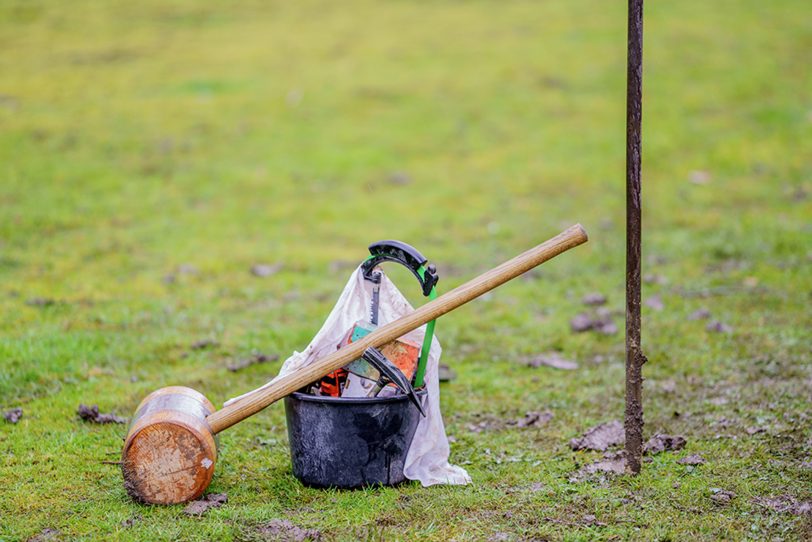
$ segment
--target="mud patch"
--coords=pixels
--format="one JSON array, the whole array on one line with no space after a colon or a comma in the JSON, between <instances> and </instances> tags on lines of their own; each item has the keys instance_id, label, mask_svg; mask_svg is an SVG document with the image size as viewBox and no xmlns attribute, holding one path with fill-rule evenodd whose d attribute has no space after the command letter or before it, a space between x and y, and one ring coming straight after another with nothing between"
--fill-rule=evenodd
<instances>
[{"instance_id":1,"label":"mud patch","mask_svg":"<svg viewBox=\"0 0 812 542\"><path fill-rule=\"evenodd\" d=\"M665 276L657 274L646 274L643 278L643 283L649 284L664 285L668 283L668 280Z\"/></svg>"},{"instance_id":2,"label":"mud patch","mask_svg":"<svg viewBox=\"0 0 812 542\"><path fill-rule=\"evenodd\" d=\"M617 420L603 423L589 429L580 437L571 439L569 445L573 451L584 450L605 451L611 447L623 444L625 440L625 435L623 426L621 422Z\"/></svg>"},{"instance_id":3,"label":"mud patch","mask_svg":"<svg viewBox=\"0 0 812 542\"><path fill-rule=\"evenodd\" d=\"M726 505L736 497L735 493L731 491L718 488L711 488L711 499L716 503L722 505Z\"/></svg>"},{"instance_id":4,"label":"mud patch","mask_svg":"<svg viewBox=\"0 0 812 542\"><path fill-rule=\"evenodd\" d=\"M231 372L236 372L257 364L276 361L280 358L278 354L267 355L259 352L254 352L250 357L238 360L232 363L227 365L227 369Z\"/></svg>"},{"instance_id":5,"label":"mud patch","mask_svg":"<svg viewBox=\"0 0 812 542\"><path fill-rule=\"evenodd\" d=\"M256 277L263 278L269 277L279 272L282 268L282 264L278 263L274 264L267 264L259 263L251 266L250 271L252 275Z\"/></svg>"},{"instance_id":6,"label":"mud patch","mask_svg":"<svg viewBox=\"0 0 812 542\"><path fill-rule=\"evenodd\" d=\"M527 366L535 368L543 366L564 370L574 370L578 368L578 364L574 361L568 359L564 357L558 352L547 352L525 359L524 362Z\"/></svg>"},{"instance_id":7,"label":"mud patch","mask_svg":"<svg viewBox=\"0 0 812 542\"><path fill-rule=\"evenodd\" d=\"M56 541L61 540L61 534L59 530L48 528L46 528L36 535L35 535L28 539L28 542L37 542Z\"/></svg>"},{"instance_id":8,"label":"mud patch","mask_svg":"<svg viewBox=\"0 0 812 542\"><path fill-rule=\"evenodd\" d=\"M607 300L606 296L598 292L593 292L585 295L581 300L584 305L591 306L601 306L606 304Z\"/></svg>"},{"instance_id":9,"label":"mud patch","mask_svg":"<svg viewBox=\"0 0 812 542\"><path fill-rule=\"evenodd\" d=\"M662 311L665 306L660 296L655 295L647 298L645 302L646 306L653 309L657 311Z\"/></svg>"},{"instance_id":10,"label":"mud patch","mask_svg":"<svg viewBox=\"0 0 812 542\"><path fill-rule=\"evenodd\" d=\"M457 376L456 372L451 369L449 365L440 362L438 369L440 382L450 382L456 379Z\"/></svg>"},{"instance_id":11,"label":"mud patch","mask_svg":"<svg viewBox=\"0 0 812 542\"><path fill-rule=\"evenodd\" d=\"M404 186L412 183L412 179L410 175L403 171L396 171L391 173L387 176L387 180L390 184L398 186Z\"/></svg>"},{"instance_id":12,"label":"mud patch","mask_svg":"<svg viewBox=\"0 0 812 542\"><path fill-rule=\"evenodd\" d=\"M646 455L655 455L667 451L677 451L683 449L687 442L685 438L679 435L657 434L647 442L646 442L643 448L643 453Z\"/></svg>"},{"instance_id":13,"label":"mud patch","mask_svg":"<svg viewBox=\"0 0 812 542\"><path fill-rule=\"evenodd\" d=\"M776 497L756 497L752 500L755 504L779 513L787 513L795 515L799 515L812 516L812 501L800 501L789 495L780 495Z\"/></svg>"},{"instance_id":14,"label":"mud patch","mask_svg":"<svg viewBox=\"0 0 812 542\"><path fill-rule=\"evenodd\" d=\"M580 523L582 526L595 527L604 527L608 524L597 520L596 516L591 514L587 514L581 518Z\"/></svg>"},{"instance_id":15,"label":"mud patch","mask_svg":"<svg viewBox=\"0 0 812 542\"><path fill-rule=\"evenodd\" d=\"M193 350L205 350L218 347L219 346L219 342L215 340L211 339L203 339L196 341L189 346Z\"/></svg>"},{"instance_id":16,"label":"mud patch","mask_svg":"<svg viewBox=\"0 0 812 542\"><path fill-rule=\"evenodd\" d=\"M308 529L297 526L289 521L281 519L275 519L260 525L254 529L254 539L263 540L285 542L293 542L318 541L322 539L322 533L316 529Z\"/></svg>"},{"instance_id":17,"label":"mud patch","mask_svg":"<svg viewBox=\"0 0 812 542\"><path fill-rule=\"evenodd\" d=\"M550 421L553 417L552 412L548 411L539 412L537 411L530 411L522 418L508 423L511 425L515 424L516 426L521 428L528 427L534 427L544 425Z\"/></svg>"},{"instance_id":18,"label":"mud patch","mask_svg":"<svg viewBox=\"0 0 812 542\"><path fill-rule=\"evenodd\" d=\"M22 408L18 407L17 408L13 408L4 412L2 417L8 422L14 424L18 423L23 416L23 412Z\"/></svg>"},{"instance_id":19,"label":"mud patch","mask_svg":"<svg viewBox=\"0 0 812 542\"><path fill-rule=\"evenodd\" d=\"M137 522L141 521L142 517L140 515L136 515L132 517L122 521L120 524L123 528L130 528L134 526Z\"/></svg>"},{"instance_id":20,"label":"mud patch","mask_svg":"<svg viewBox=\"0 0 812 542\"><path fill-rule=\"evenodd\" d=\"M683 465L692 466L696 466L701 465L706 463L706 461L701 455L697 454L694 454L687 456L678 460L677 463Z\"/></svg>"},{"instance_id":21,"label":"mud patch","mask_svg":"<svg viewBox=\"0 0 812 542\"><path fill-rule=\"evenodd\" d=\"M687 319L691 321L706 319L711 318L711 313L709 309L705 308L701 308L694 311L688 315Z\"/></svg>"},{"instance_id":22,"label":"mud patch","mask_svg":"<svg viewBox=\"0 0 812 542\"><path fill-rule=\"evenodd\" d=\"M196 501L191 502L184 508L183 513L189 516L201 516L206 513L209 509L220 507L227 503L228 499L227 494L223 493L217 494L209 494Z\"/></svg>"},{"instance_id":23,"label":"mud patch","mask_svg":"<svg viewBox=\"0 0 812 542\"><path fill-rule=\"evenodd\" d=\"M677 387L676 381L672 379L668 379L657 383L659 388L662 392L670 394L675 392Z\"/></svg>"},{"instance_id":24,"label":"mud patch","mask_svg":"<svg viewBox=\"0 0 812 542\"><path fill-rule=\"evenodd\" d=\"M610 452L603 455L602 459L586 465L573 474L568 480L572 483L577 483L600 476L610 475L611 476L624 474L626 469L625 451L619 451L617 452Z\"/></svg>"},{"instance_id":25,"label":"mud patch","mask_svg":"<svg viewBox=\"0 0 812 542\"><path fill-rule=\"evenodd\" d=\"M733 332L733 328L730 326L718 320L715 320L708 323L706 327L706 331L711 332L729 334Z\"/></svg>"},{"instance_id":26,"label":"mud patch","mask_svg":"<svg viewBox=\"0 0 812 542\"><path fill-rule=\"evenodd\" d=\"M475 413L472 415L478 420L467 424L465 426L468 431L474 433L480 433L488 431L498 431L504 429L507 425L506 420L503 419L491 414Z\"/></svg>"},{"instance_id":27,"label":"mud patch","mask_svg":"<svg viewBox=\"0 0 812 542\"><path fill-rule=\"evenodd\" d=\"M570 324L572 331L578 333L590 331L605 335L613 335L617 333L618 329L611 318L611 314L607 311L601 311L594 314L586 313L580 313L570 320Z\"/></svg>"},{"instance_id":28,"label":"mud patch","mask_svg":"<svg viewBox=\"0 0 812 542\"><path fill-rule=\"evenodd\" d=\"M534 493L546 491L550 488L547 486L540 482L534 482L533 484L527 485L512 486L505 488L504 492L509 495L521 493Z\"/></svg>"},{"instance_id":29,"label":"mud patch","mask_svg":"<svg viewBox=\"0 0 812 542\"><path fill-rule=\"evenodd\" d=\"M88 406L83 404L80 404L77 410L77 414L81 420L91 423L102 424L108 424L113 423L118 424L122 424L126 423L126 419L110 413L100 413L97 405Z\"/></svg>"}]
</instances>

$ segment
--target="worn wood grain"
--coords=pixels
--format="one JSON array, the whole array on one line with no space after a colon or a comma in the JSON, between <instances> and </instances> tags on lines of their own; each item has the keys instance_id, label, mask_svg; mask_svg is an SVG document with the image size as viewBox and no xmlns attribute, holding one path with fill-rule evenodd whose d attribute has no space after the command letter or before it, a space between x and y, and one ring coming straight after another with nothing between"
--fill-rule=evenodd
<instances>
[{"instance_id":1,"label":"worn wood grain","mask_svg":"<svg viewBox=\"0 0 812 542\"><path fill-rule=\"evenodd\" d=\"M126 490L135 499L141 502L156 504L169 504L185 502L199 497L205 490L212 478L217 457L216 441L204 418L214 410L213 405L201 394L189 388L174 386L157 390L144 399L137 410L123 447L121 465Z\"/></svg>"}]
</instances>

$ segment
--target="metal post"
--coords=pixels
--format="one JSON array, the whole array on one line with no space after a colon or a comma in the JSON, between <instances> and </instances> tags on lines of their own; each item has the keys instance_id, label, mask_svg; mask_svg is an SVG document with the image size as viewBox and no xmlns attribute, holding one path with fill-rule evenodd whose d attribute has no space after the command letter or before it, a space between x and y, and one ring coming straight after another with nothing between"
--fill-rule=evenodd
<instances>
[{"instance_id":1,"label":"metal post","mask_svg":"<svg viewBox=\"0 0 812 542\"><path fill-rule=\"evenodd\" d=\"M627 115L626 184L626 397L625 424L625 446L628 472L636 474L640 472L643 440L642 367L646 360L641 347L641 143L642 89L643 0L629 0L628 6Z\"/></svg>"}]
</instances>

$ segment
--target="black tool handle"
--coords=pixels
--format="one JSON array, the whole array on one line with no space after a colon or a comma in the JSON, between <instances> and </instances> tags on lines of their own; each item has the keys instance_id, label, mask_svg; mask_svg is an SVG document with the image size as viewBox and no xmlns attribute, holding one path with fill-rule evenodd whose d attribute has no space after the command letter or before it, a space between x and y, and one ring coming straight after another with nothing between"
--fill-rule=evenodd
<instances>
[{"instance_id":1,"label":"black tool handle","mask_svg":"<svg viewBox=\"0 0 812 542\"><path fill-rule=\"evenodd\" d=\"M398 367L391 362L378 348L370 347L364 351L362 358L378 370L381 376L378 383L381 387L389 382L394 383L409 399L417 408L425 418L426 414L409 380Z\"/></svg>"},{"instance_id":2,"label":"black tool handle","mask_svg":"<svg viewBox=\"0 0 812 542\"><path fill-rule=\"evenodd\" d=\"M433 265L429 265L421 277L420 268L429 261L416 249L410 245L401 241L393 240L382 240L368 246L371 256L362 265L364 277L371 280L372 270L383 261L389 261L399 263L405 266L413 273L420 283L424 296L428 296L439 279L436 269Z\"/></svg>"}]
</instances>

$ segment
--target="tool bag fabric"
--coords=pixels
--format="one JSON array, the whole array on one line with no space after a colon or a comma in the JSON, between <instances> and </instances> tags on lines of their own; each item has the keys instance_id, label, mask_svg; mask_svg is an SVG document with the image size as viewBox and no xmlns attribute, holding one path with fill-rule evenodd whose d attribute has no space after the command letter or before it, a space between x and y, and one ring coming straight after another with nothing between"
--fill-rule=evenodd
<instances>
[{"instance_id":1,"label":"tool bag fabric","mask_svg":"<svg viewBox=\"0 0 812 542\"><path fill-rule=\"evenodd\" d=\"M408 479L420 481L423 486L439 484L452 484L461 485L470 483L471 479L466 470L461 467L449 464L448 460L450 449L440 409L440 394L438 368L442 349L435 335L428 358L425 379L428 395L427 415L421 418L404 465L404 474ZM360 266L350 277L339 299L320 330L303 352L295 352L285 361L276 378L296 371L333 352L349 330L357 321L368 319L372 295L372 284L364 278ZM379 321L381 326L415 310L382 270L378 268L382 275L379 298ZM405 335L406 339L422 344L426 325ZM228 400L226 404L238 400L241 396Z\"/></svg>"}]
</instances>

